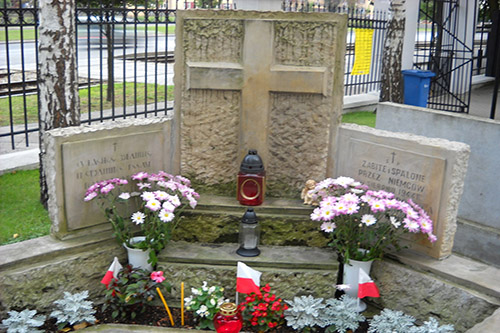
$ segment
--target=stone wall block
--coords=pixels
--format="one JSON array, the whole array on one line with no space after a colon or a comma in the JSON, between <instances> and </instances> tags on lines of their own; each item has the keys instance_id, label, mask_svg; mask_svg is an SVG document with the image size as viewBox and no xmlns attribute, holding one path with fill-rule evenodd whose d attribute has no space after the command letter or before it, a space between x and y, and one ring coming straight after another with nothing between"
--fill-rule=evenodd
<instances>
[{"instance_id":1,"label":"stone wall block","mask_svg":"<svg viewBox=\"0 0 500 333\"><path fill-rule=\"evenodd\" d=\"M23 265L16 269L4 270L0 275L0 312L15 309L19 311L26 308L35 309L39 312L49 312L54 310L53 301L64 297L64 292L76 293L88 290L90 299L97 303L103 300L105 288L100 282L112 261L116 255L122 263L126 263L126 253L111 241L111 245L100 246L94 249L69 256L40 261L39 264Z\"/></svg>"},{"instance_id":2,"label":"stone wall block","mask_svg":"<svg viewBox=\"0 0 500 333\"><path fill-rule=\"evenodd\" d=\"M370 276L376 281L380 291L381 298L370 298L378 306L401 311L418 319L424 321L431 317L435 317L442 324L453 324L457 332L464 332L493 313L497 307L489 300L482 298L459 286L426 274L416 272L408 267L397 264L388 260L374 262Z\"/></svg>"}]
</instances>

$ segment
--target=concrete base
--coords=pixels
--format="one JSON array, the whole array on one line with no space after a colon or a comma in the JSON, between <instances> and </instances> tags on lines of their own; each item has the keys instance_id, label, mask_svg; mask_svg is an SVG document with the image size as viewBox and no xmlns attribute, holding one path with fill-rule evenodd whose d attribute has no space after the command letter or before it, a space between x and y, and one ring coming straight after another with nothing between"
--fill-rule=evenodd
<instances>
[{"instance_id":1,"label":"concrete base","mask_svg":"<svg viewBox=\"0 0 500 333\"><path fill-rule=\"evenodd\" d=\"M437 316L441 324L449 323L454 324L457 332L464 332L491 315L500 304L500 290L497 279L500 274L499 269L453 255L441 262L408 252L403 252L398 256L375 262L371 274L381 290L381 298L372 300L376 305L402 311L425 321L430 316ZM98 302L103 298L104 288L99 282L114 256L118 256L122 263L126 262L124 249L112 240L109 233L59 242L49 236L0 247L0 317L5 319L7 310L12 309L34 308L41 312L52 311L52 302L63 296L63 291L76 292L89 289L93 301ZM169 304L175 305L179 301L181 281L186 283L186 297L192 285L198 287L205 281L210 285L222 285L226 290L226 296L234 299L236 270L236 262L241 260L263 273L261 281L272 285L272 290L285 299L289 299L296 295L311 295L327 298L333 296L336 279L337 267L335 256L330 249L287 246L261 246L262 254L254 258L242 258L235 254L237 244L205 244L181 242L172 242L160 255L159 268L165 271L174 288L169 296ZM497 315L488 320L494 322Z\"/></svg>"}]
</instances>

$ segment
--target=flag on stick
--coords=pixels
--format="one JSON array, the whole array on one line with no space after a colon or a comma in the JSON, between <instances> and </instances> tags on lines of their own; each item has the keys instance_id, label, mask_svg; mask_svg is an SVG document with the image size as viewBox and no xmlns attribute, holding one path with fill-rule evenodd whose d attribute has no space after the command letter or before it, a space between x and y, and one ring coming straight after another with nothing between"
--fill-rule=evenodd
<instances>
[{"instance_id":1,"label":"flag on stick","mask_svg":"<svg viewBox=\"0 0 500 333\"><path fill-rule=\"evenodd\" d=\"M117 257L114 257L114 259L108 270L105 275L101 281L101 283L105 284L107 288L108 287L113 278L117 280L118 272L122 269L122 265L119 262Z\"/></svg>"},{"instance_id":2,"label":"flag on stick","mask_svg":"<svg viewBox=\"0 0 500 333\"><path fill-rule=\"evenodd\" d=\"M367 296L374 297L380 297L378 288L377 287L374 282L366 272L361 268L359 270L359 279L358 294L358 298L363 298Z\"/></svg>"},{"instance_id":3,"label":"flag on stick","mask_svg":"<svg viewBox=\"0 0 500 333\"><path fill-rule=\"evenodd\" d=\"M241 262L238 262L237 267L237 276L236 291L241 293L248 294L254 292L259 295L261 295L260 288L259 289L260 283L260 277L262 273L253 269L249 267L245 264Z\"/></svg>"}]
</instances>

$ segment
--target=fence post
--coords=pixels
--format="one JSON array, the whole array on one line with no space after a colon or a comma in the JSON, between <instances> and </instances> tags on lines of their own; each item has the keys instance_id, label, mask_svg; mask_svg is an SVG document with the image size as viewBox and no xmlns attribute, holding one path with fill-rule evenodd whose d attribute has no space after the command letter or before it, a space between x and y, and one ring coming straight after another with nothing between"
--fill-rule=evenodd
<instances>
[{"instance_id":1,"label":"fence post","mask_svg":"<svg viewBox=\"0 0 500 333\"><path fill-rule=\"evenodd\" d=\"M62 1L54 0L39 0L39 13L38 79L39 91L38 95L39 109L40 149L40 172L41 202L47 208L49 198L44 169L47 164L45 160L46 151L43 143L44 135L48 130L61 127L76 126L80 125L80 117L78 93L78 78L76 60L75 31L75 0Z\"/></svg>"}]
</instances>

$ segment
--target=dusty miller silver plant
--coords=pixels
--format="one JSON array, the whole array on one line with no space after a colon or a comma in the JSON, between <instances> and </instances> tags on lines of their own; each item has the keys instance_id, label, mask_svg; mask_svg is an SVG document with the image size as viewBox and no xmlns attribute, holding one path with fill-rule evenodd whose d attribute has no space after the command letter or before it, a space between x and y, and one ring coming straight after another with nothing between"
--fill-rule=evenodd
<instances>
[{"instance_id":1,"label":"dusty miller silver plant","mask_svg":"<svg viewBox=\"0 0 500 333\"><path fill-rule=\"evenodd\" d=\"M39 327L43 325L45 321L46 317L42 315L34 316L38 311L26 309L20 312L14 311L8 311L9 318L2 320L2 324L7 327L7 333L22 333L43 332L40 330L35 329L35 327Z\"/></svg>"},{"instance_id":2,"label":"dusty miller silver plant","mask_svg":"<svg viewBox=\"0 0 500 333\"><path fill-rule=\"evenodd\" d=\"M429 321L425 321L423 325L418 327L411 328L408 333L448 333L455 332L454 327L453 325L447 325L439 326L439 325L438 321L434 318L433 317L429 317Z\"/></svg>"},{"instance_id":3,"label":"dusty miller silver plant","mask_svg":"<svg viewBox=\"0 0 500 333\"><path fill-rule=\"evenodd\" d=\"M379 315L375 315L371 321L370 319L370 323L368 332L371 333L381 332L404 333L408 333L412 327L414 327L415 318L411 316L407 315L400 311L396 311L388 309L384 309Z\"/></svg>"},{"instance_id":4,"label":"dusty miller silver plant","mask_svg":"<svg viewBox=\"0 0 500 333\"><path fill-rule=\"evenodd\" d=\"M310 295L308 296L294 297L293 301L285 300L290 305L289 309L285 311L285 317L288 326L290 326L296 330L301 330L305 328L311 328L316 325L324 327L323 310L326 306L323 302L323 298L315 298Z\"/></svg>"},{"instance_id":5,"label":"dusty miller silver plant","mask_svg":"<svg viewBox=\"0 0 500 333\"><path fill-rule=\"evenodd\" d=\"M329 326L326 332L338 332L343 333L350 329L354 331L359 327L359 322L364 321L366 318L357 311L357 300L346 295L344 295L339 299L330 299L326 300L326 306L324 313L325 326Z\"/></svg>"},{"instance_id":6,"label":"dusty miller silver plant","mask_svg":"<svg viewBox=\"0 0 500 333\"><path fill-rule=\"evenodd\" d=\"M94 315L96 311L92 307L92 302L85 299L88 297L88 291L86 290L80 293L72 294L68 292L64 292L65 297L54 302L57 309L52 312L49 316L57 318L57 325L67 324L72 325L79 323L86 322L94 323L96 319Z\"/></svg>"}]
</instances>

